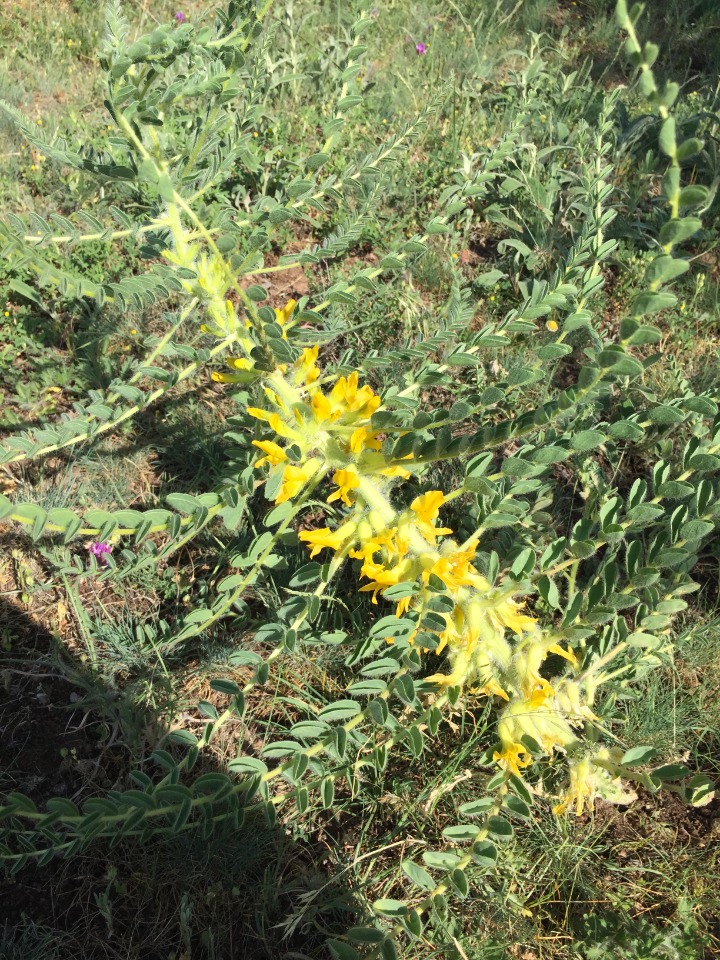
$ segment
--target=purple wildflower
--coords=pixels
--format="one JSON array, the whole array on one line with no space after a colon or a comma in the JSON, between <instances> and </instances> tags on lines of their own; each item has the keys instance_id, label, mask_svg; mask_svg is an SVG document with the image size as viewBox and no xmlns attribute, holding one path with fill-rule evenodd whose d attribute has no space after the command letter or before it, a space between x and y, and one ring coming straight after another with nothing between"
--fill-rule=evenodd
<instances>
[{"instance_id":1,"label":"purple wildflower","mask_svg":"<svg viewBox=\"0 0 720 960\"><path fill-rule=\"evenodd\" d=\"M184 13L180 11L179 11L175 13L175 19L177 23L181 24L186 22L186 17Z\"/></svg>"},{"instance_id":2,"label":"purple wildflower","mask_svg":"<svg viewBox=\"0 0 720 960\"><path fill-rule=\"evenodd\" d=\"M112 552L112 545L105 542L94 542L88 546L89 551L97 560L106 565L108 561L107 555Z\"/></svg>"},{"instance_id":3,"label":"purple wildflower","mask_svg":"<svg viewBox=\"0 0 720 960\"><path fill-rule=\"evenodd\" d=\"M419 55L423 55L427 52L428 48L426 44L422 42L418 42L415 46L416 52Z\"/></svg>"}]
</instances>

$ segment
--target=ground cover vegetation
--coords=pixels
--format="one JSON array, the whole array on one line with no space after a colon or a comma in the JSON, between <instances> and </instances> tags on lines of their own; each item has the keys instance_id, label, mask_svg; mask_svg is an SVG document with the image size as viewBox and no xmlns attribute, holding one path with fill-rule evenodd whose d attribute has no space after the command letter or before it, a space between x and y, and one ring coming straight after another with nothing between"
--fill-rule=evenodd
<instances>
[{"instance_id":1,"label":"ground cover vegetation","mask_svg":"<svg viewBox=\"0 0 720 960\"><path fill-rule=\"evenodd\" d=\"M2 0L0 215L2 642L0 817L0 956L14 958L520 958L705 958L718 954L718 923L719 571L718 83L720 28L710 0L643 9L601 0L417 0L373 6L291 0L183 5Z\"/></svg>"}]
</instances>

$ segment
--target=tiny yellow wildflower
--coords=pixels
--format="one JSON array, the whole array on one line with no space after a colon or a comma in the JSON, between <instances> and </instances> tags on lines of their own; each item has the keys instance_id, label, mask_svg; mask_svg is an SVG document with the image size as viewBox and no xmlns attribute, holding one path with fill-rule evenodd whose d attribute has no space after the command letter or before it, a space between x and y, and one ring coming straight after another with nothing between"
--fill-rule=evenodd
<instances>
[{"instance_id":1,"label":"tiny yellow wildflower","mask_svg":"<svg viewBox=\"0 0 720 960\"><path fill-rule=\"evenodd\" d=\"M351 506L352 502L349 497L349 493L360 486L360 479L353 467L336 471L333 477L333 482L340 488L327 498L328 503L341 499L347 506Z\"/></svg>"},{"instance_id":2,"label":"tiny yellow wildflower","mask_svg":"<svg viewBox=\"0 0 720 960\"><path fill-rule=\"evenodd\" d=\"M551 332L557 332L559 329L559 324L554 320L548 320L546 323L546 328Z\"/></svg>"},{"instance_id":3,"label":"tiny yellow wildflower","mask_svg":"<svg viewBox=\"0 0 720 960\"><path fill-rule=\"evenodd\" d=\"M351 521L333 532L327 527L311 531L304 531L298 534L299 539L311 547L310 558L314 558L322 549L327 548L337 551L347 544L354 536L357 526L356 521Z\"/></svg>"},{"instance_id":4,"label":"tiny yellow wildflower","mask_svg":"<svg viewBox=\"0 0 720 960\"><path fill-rule=\"evenodd\" d=\"M521 776L521 769L529 766L532 762L532 757L526 749L519 743L514 742L504 746L502 751L495 751L493 758L499 765L517 776Z\"/></svg>"},{"instance_id":5,"label":"tiny yellow wildflower","mask_svg":"<svg viewBox=\"0 0 720 960\"><path fill-rule=\"evenodd\" d=\"M275 466L287 460L285 452L279 445L272 441L261 441L253 440L252 443L267 455L255 462L256 469L267 463L271 466Z\"/></svg>"},{"instance_id":6,"label":"tiny yellow wildflower","mask_svg":"<svg viewBox=\"0 0 720 960\"><path fill-rule=\"evenodd\" d=\"M317 461L311 460L300 467L290 464L285 467L280 491L275 501L278 504L285 502L295 497L307 484L315 474L318 466Z\"/></svg>"},{"instance_id":7,"label":"tiny yellow wildflower","mask_svg":"<svg viewBox=\"0 0 720 960\"><path fill-rule=\"evenodd\" d=\"M440 508L445 502L444 494L438 490L433 490L414 498L410 508L417 518L417 525L424 537L433 543L437 536L450 535L453 531L449 528L435 528L434 521L438 516Z\"/></svg>"}]
</instances>

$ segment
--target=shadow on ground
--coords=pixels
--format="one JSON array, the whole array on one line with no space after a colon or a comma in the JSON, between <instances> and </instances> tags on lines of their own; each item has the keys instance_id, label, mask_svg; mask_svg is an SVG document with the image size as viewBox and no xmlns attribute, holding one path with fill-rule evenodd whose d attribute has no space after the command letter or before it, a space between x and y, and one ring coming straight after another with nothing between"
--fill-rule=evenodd
<instances>
[{"instance_id":1,"label":"shadow on ground","mask_svg":"<svg viewBox=\"0 0 720 960\"><path fill-rule=\"evenodd\" d=\"M0 875L0 956L5 960L190 960L298 960L326 955L326 937L343 933L357 920L358 906L350 890L325 872L319 862L323 852L295 844L280 825L270 827L262 816L252 814L238 830L220 823L209 841L193 830L142 842L133 838L112 847L102 838L71 859L55 858L42 868L30 863L15 875ZM0 597L3 651L0 660L0 794L20 790L42 808L51 797L63 797L81 805L89 797L136 786L128 779L133 763L113 721L123 706L135 713L138 703L120 704L123 692L106 686L50 632L33 621L19 605ZM213 771L213 765L204 758L202 772Z\"/></svg>"}]
</instances>

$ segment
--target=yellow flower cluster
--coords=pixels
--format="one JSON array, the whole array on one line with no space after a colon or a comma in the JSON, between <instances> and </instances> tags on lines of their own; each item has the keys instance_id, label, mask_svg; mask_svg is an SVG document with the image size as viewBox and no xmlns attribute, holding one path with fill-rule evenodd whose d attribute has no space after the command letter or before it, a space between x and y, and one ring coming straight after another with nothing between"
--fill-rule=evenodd
<instances>
[{"instance_id":1,"label":"yellow flower cluster","mask_svg":"<svg viewBox=\"0 0 720 960\"><path fill-rule=\"evenodd\" d=\"M340 377L327 389L317 363L318 347L305 349L293 365L282 365L264 376L265 407L247 407L247 413L266 427L270 435L252 442L262 454L254 466L267 469L268 496L280 505L314 489L327 477L333 485L326 501L344 507L343 522L298 534L314 558L324 550L359 561L360 592L369 593L374 604L387 593L394 597L396 617L411 617L410 641L424 651L445 652L451 669L427 678L441 687L461 687L506 701L498 723L499 746L493 757L504 770L517 776L539 755L550 756L557 750L576 756L581 746L577 728L594 717L591 706L595 690L587 677L579 679L575 655L538 627L537 621L522 610L511 586L492 587L475 565L479 536L458 543L439 517L447 499L442 490L429 490L416 497L406 509L397 509L388 497L391 479L411 476L406 468L387 460L382 449L382 435L373 427L372 416L381 407L381 398L354 373ZM558 810L574 804L579 813L601 789L610 796L612 780L582 758L571 766L570 787ZM567 663L552 683L545 675L550 654ZM276 314L277 322L285 329L296 305L292 302ZM251 370L250 361L230 361L235 371ZM234 379L225 373L217 379Z\"/></svg>"},{"instance_id":2,"label":"yellow flower cluster","mask_svg":"<svg viewBox=\"0 0 720 960\"><path fill-rule=\"evenodd\" d=\"M590 810L594 809L594 800L598 797L615 804L630 804L638 797L636 793L625 788L619 777L614 776L611 771L614 765L619 761L622 750L598 749L593 755L587 755L571 759L569 766L569 785L559 803L553 808L555 813L564 813L574 805L576 814L580 817L587 806Z\"/></svg>"},{"instance_id":3,"label":"yellow flower cluster","mask_svg":"<svg viewBox=\"0 0 720 960\"><path fill-rule=\"evenodd\" d=\"M269 464L272 484L280 476L275 502L281 503L293 498L321 472L333 471L332 480L337 488L328 498L328 503L338 499L347 506L352 506L363 477L382 476L386 477L409 476L407 471L397 466L389 466L380 452L382 444L377 432L372 429L371 418L380 405L380 399L369 386L360 386L357 372L339 378L327 394L319 384L320 372L317 364L318 346L305 350L289 370L284 364L267 378L266 394L271 408L248 407L247 414L267 424L275 436L294 448L296 456L292 463L285 449L274 440L256 440L252 442L266 455L255 465Z\"/></svg>"}]
</instances>

